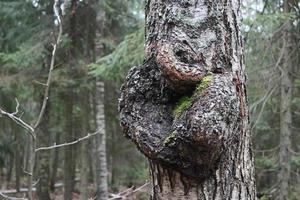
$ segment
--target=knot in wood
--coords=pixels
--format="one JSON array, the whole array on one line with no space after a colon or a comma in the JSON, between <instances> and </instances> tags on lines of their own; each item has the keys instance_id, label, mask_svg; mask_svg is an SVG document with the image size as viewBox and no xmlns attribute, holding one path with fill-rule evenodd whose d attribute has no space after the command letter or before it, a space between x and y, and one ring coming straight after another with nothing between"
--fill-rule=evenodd
<instances>
[{"instance_id":1,"label":"knot in wood","mask_svg":"<svg viewBox=\"0 0 300 200\"><path fill-rule=\"evenodd\" d=\"M203 76L198 83L193 85L193 89L184 96L176 91L160 67L155 61L149 61L143 65L132 69L127 77L125 84L122 86L120 102L119 106L121 123L125 136L129 138L136 144L140 151L150 159L180 172L188 176L201 179L205 178L211 174L216 168L219 159L223 152L226 151L226 144L236 130L239 118L239 102L235 86L233 79L229 73L219 74L211 74L208 76ZM180 100L185 97L184 101Z\"/></svg>"}]
</instances>

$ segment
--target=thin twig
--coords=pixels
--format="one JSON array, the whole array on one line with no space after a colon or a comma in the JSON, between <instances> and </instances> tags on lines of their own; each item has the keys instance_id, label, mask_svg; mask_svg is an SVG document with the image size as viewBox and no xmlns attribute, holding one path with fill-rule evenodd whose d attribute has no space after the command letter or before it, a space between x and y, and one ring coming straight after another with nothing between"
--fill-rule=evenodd
<instances>
[{"instance_id":1,"label":"thin twig","mask_svg":"<svg viewBox=\"0 0 300 200\"><path fill-rule=\"evenodd\" d=\"M11 114L15 115L18 114L19 110L19 107L20 105L16 97L15 99L16 103L17 103L15 112Z\"/></svg>"},{"instance_id":2,"label":"thin twig","mask_svg":"<svg viewBox=\"0 0 300 200\"><path fill-rule=\"evenodd\" d=\"M21 118L16 116L17 113L18 115L18 109L19 105L16 106L16 111L13 113L11 113L7 112L0 108L0 114L5 116L11 119L19 125L21 126L28 131L30 135L34 138L35 138L34 134L34 130L35 131L33 127L32 127L21 119Z\"/></svg>"},{"instance_id":3,"label":"thin twig","mask_svg":"<svg viewBox=\"0 0 300 200\"><path fill-rule=\"evenodd\" d=\"M43 147L38 148L34 151L36 152L44 150L49 150L63 147L73 145L85 140L86 140L95 135L99 133L101 131L99 130L93 133L89 133L85 136L76 140L75 140L71 142L60 144L56 145L58 144L54 144L53 146Z\"/></svg>"},{"instance_id":4,"label":"thin twig","mask_svg":"<svg viewBox=\"0 0 300 200\"><path fill-rule=\"evenodd\" d=\"M266 104L268 100L272 95L272 94L275 90L277 88L276 86L267 94L269 95L266 95L263 102L259 113L254 123L251 128L251 133L256 126L259 121L264 110Z\"/></svg>"},{"instance_id":5,"label":"thin twig","mask_svg":"<svg viewBox=\"0 0 300 200\"><path fill-rule=\"evenodd\" d=\"M61 41L62 31L62 24L61 19L59 13L59 7L58 5L59 1L57 0L54 1L53 9L58 21L59 25L59 31L56 42L53 45L53 49L52 54L49 71L47 81L45 86L44 97L41 109L39 115L39 116L34 126L34 130L35 129L40 125L41 121L46 109L47 104L49 97L49 90L51 82L52 74L52 72L54 68L56 54L58 45L59 45Z\"/></svg>"},{"instance_id":6,"label":"thin twig","mask_svg":"<svg viewBox=\"0 0 300 200\"><path fill-rule=\"evenodd\" d=\"M28 200L25 198L21 198L11 197L4 194L0 192L0 197L1 197L8 200Z\"/></svg>"},{"instance_id":7,"label":"thin twig","mask_svg":"<svg viewBox=\"0 0 300 200\"><path fill-rule=\"evenodd\" d=\"M32 82L43 86L47 86L47 84L40 82L36 80L35 80Z\"/></svg>"},{"instance_id":8,"label":"thin twig","mask_svg":"<svg viewBox=\"0 0 300 200\"><path fill-rule=\"evenodd\" d=\"M265 107L266 103L271 96L274 91L276 87L275 85L274 88L270 91L268 95L266 94L264 98L263 103L257 118L255 122L251 128L251 131L253 131L253 130L257 124L260 119L260 118ZM278 68L282 73L282 69L280 68L280 64L282 60L284 55L284 51L286 44L284 43L282 48L281 51L279 58L278 57L277 61L275 65L275 68ZM281 78L282 74L280 77Z\"/></svg>"},{"instance_id":9,"label":"thin twig","mask_svg":"<svg viewBox=\"0 0 300 200\"><path fill-rule=\"evenodd\" d=\"M132 187L121 192L117 194L110 194L111 198L107 199L110 200L115 200L120 199L124 200L127 199L128 196L133 194L141 190L149 185L149 182L146 182L146 183L139 187L133 190L134 187Z\"/></svg>"}]
</instances>

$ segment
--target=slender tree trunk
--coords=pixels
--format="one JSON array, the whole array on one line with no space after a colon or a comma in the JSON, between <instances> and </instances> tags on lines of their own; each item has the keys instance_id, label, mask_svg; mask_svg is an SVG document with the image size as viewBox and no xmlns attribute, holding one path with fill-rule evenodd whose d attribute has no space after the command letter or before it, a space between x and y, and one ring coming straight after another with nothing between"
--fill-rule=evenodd
<instances>
[{"instance_id":1,"label":"slender tree trunk","mask_svg":"<svg viewBox=\"0 0 300 200\"><path fill-rule=\"evenodd\" d=\"M96 124L97 128L100 132L96 135L97 157L97 175L96 173L97 179L97 200L107 200L108 198L108 189L107 178L108 174L107 165L106 144L105 118L104 107L104 82L97 78L96 83Z\"/></svg>"},{"instance_id":2,"label":"slender tree trunk","mask_svg":"<svg viewBox=\"0 0 300 200\"><path fill-rule=\"evenodd\" d=\"M71 78L76 78L76 73L78 68L77 55L77 49L80 43L78 23L79 12L78 1L76 0L70 0L71 4L70 8L71 8L69 19L69 28L68 33L71 39L70 48L68 54L68 73ZM65 147L64 170L64 200L73 200L73 192L75 184L75 172L76 166L75 153L75 149L73 145ZM76 100L75 88L72 83L68 88L68 94L65 95L66 107L65 113L66 113L65 120L66 118L66 130L65 128L66 133L65 142L69 142L75 140L76 138L74 134L74 129L76 125L74 118L74 109Z\"/></svg>"},{"instance_id":3,"label":"slender tree trunk","mask_svg":"<svg viewBox=\"0 0 300 200\"><path fill-rule=\"evenodd\" d=\"M21 160L22 156L20 155L21 153L21 149L20 147L16 147L15 150L15 179L16 191L19 192L20 190L20 181L22 169L21 167L22 165L22 158ZM20 139L17 139L17 143L19 140Z\"/></svg>"},{"instance_id":4,"label":"slender tree trunk","mask_svg":"<svg viewBox=\"0 0 300 200\"><path fill-rule=\"evenodd\" d=\"M83 200L87 200L88 198L88 187L89 165L88 158L89 154L88 150L89 146L87 141L83 141L81 145L81 159L80 184L80 199Z\"/></svg>"},{"instance_id":5,"label":"slender tree trunk","mask_svg":"<svg viewBox=\"0 0 300 200\"><path fill-rule=\"evenodd\" d=\"M245 77L243 55L243 44L240 32L240 0L204 0L180 1L148 0L146 6L146 60L144 64L131 70L123 86L119 108L121 115L121 124L125 133L149 159L152 182L152 193L151 198L156 200L177 199L252 200L256 199L254 176L254 170L246 93L245 88Z\"/></svg>"},{"instance_id":6,"label":"slender tree trunk","mask_svg":"<svg viewBox=\"0 0 300 200\"><path fill-rule=\"evenodd\" d=\"M53 193L55 190L55 186L57 174L59 158L59 149L53 149L51 153L52 153L52 158L50 174L50 189ZM60 143L60 133L55 133L54 139L52 143L51 141L51 144L55 143L58 144Z\"/></svg>"},{"instance_id":7,"label":"slender tree trunk","mask_svg":"<svg viewBox=\"0 0 300 200\"><path fill-rule=\"evenodd\" d=\"M36 156L35 152L36 146L36 139L30 135L29 137L28 135L28 153L27 170L26 172L28 176L27 181L28 193L27 191L28 198L29 200L33 200L33 181L34 169Z\"/></svg>"},{"instance_id":8,"label":"slender tree trunk","mask_svg":"<svg viewBox=\"0 0 300 200\"><path fill-rule=\"evenodd\" d=\"M96 178L97 192L96 196L97 200L108 200L108 172L107 165L106 142L106 136L105 117L104 102L105 87L104 82L100 78L96 78L95 99L95 108L96 126L98 131L101 131L96 136L96 156L97 154L96 162L97 160L96 167ZM103 3L104 2L100 2L96 18L97 18L97 26L99 30L100 37L104 36L103 35L103 31L105 26L105 16L106 14L102 7ZM101 48L95 48L93 53L98 55L103 55L105 50L102 46Z\"/></svg>"},{"instance_id":9,"label":"slender tree trunk","mask_svg":"<svg viewBox=\"0 0 300 200\"><path fill-rule=\"evenodd\" d=\"M9 163L7 175L6 179L7 183L10 183L12 178L14 163L15 159L15 156L12 152L9 156Z\"/></svg>"},{"instance_id":10,"label":"slender tree trunk","mask_svg":"<svg viewBox=\"0 0 300 200\"><path fill-rule=\"evenodd\" d=\"M66 146L64 150L64 200L72 200L73 198L73 192L75 181L74 182L75 174L75 156L73 146ZM73 114L73 92L68 92L70 93L66 95L66 107L65 114L66 114L65 118L66 122L65 135L65 141L68 142L72 141L75 139L73 135L73 130L74 122L73 124L74 119Z\"/></svg>"},{"instance_id":11,"label":"slender tree trunk","mask_svg":"<svg viewBox=\"0 0 300 200\"><path fill-rule=\"evenodd\" d=\"M88 194L89 174L89 149L91 148L89 145L89 141L83 141L81 144L81 160L80 179L80 200L84 200L88 199ZM81 128L78 129L82 132L81 138L82 137L88 132L89 132L89 121L90 107L89 96L89 92L83 92L84 96L81 100L83 103L82 107L83 107L84 112L83 112L81 117L79 118L84 119L81 124L82 124Z\"/></svg>"},{"instance_id":12,"label":"slender tree trunk","mask_svg":"<svg viewBox=\"0 0 300 200\"><path fill-rule=\"evenodd\" d=\"M37 185L37 195L39 199L48 200L50 200L50 193L49 189L50 189L49 185L50 165L50 151L41 151L37 156L37 177L39 181ZM50 104L48 103L46 110L39 129L38 136L38 142L39 146L47 146L49 145L50 135L50 130L49 132L50 126Z\"/></svg>"},{"instance_id":13,"label":"slender tree trunk","mask_svg":"<svg viewBox=\"0 0 300 200\"><path fill-rule=\"evenodd\" d=\"M291 107L292 99L292 81L290 75L292 69L291 56L291 45L292 47L291 33L292 21L287 21L283 36L284 54L283 65L281 73L281 93L280 116L280 133L279 156L279 169L278 178L279 188L278 193L275 198L278 200L287 200L289 192L289 182L291 170L291 157L290 152L291 148L291 139L290 139L292 131L291 129L292 121ZM290 14L292 9L293 0L284 0L284 11L286 14Z\"/></svg>"}]
</instances>

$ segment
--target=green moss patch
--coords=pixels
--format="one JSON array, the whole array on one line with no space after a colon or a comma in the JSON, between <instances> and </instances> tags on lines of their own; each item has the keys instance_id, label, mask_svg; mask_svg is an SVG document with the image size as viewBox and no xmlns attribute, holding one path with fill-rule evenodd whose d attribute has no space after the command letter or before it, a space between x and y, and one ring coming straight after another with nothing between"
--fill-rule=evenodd
<instances>
[{"instance_id":1,"label":"green moss patch","mask_svg":"<svg viewBox=\"0 0 300 200\"><path fill-rule=\"evenodd\" d=\"M204 90L208 87L210 83L213 79L213 76L211 75L206 75L208 76L204 76L201 80L201 81L197 86L195 92L195 93L199 94L203 92L203 90Z\"/></svg>"},{"instance_id":2,"label":"green moss patch","mask_svg":"<svg viewBox=\"0 0 300 200\"><path fill-rule=\"evenodd\" d=\"M186 96L185 96L181 98L177 103L173 111L173 116L176 117L180 116L182 112L188 108L192 105L192 97Z\"/></svg>"},{"instance_id":3,"label":"green moss patch","mask_svg":"<svg viewBox=\"0 0 300 200\"><path fill-rule=\"evenodd\" d=\"M196 87L195 91L194 91L193 95L189 96L185 96L180 99L176 104L174 109L173 110L173 117L175 117L175 118L181 115L183 111L189 108L192 104L194 97L195 97L203 92L209 85L213 79L213 76L211 75L207 75L202 78L200 82Z\"/></svg>"}]
</instances>

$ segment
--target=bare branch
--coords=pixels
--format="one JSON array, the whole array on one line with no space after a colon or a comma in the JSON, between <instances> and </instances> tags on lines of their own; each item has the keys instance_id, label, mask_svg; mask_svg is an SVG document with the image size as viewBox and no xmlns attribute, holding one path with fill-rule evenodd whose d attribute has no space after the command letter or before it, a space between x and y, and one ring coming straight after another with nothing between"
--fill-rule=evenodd
<instances>
[{"instance_id":1,"label":"bare branch","mask_svg":"<svg viewBox=\"0 0 300 200\"><path fill-rule=\"evenodd\" d=\"M62 31L62 24L58 8L59 10L58 2L60 1L56 0L55 1L53 7L53 9L59 23L59 31L55 44L53 44L52 56L51 59L49 71L47 81L45 85L44 97L41 109L39 115L39 116L34 126L34 130L35 129L40 125L41 121L46 109L47 104L49 97L49 90L51 82L52 74L52 72L54 68L56 54L58 45L59 45L61 41Z\"/></svg>"},{"instance_id":2,"label":"bare branch","mask_svg":"<svg viewBox=\"0 0 300 200\"><path fill-rule=\"evenodd\" d=\"M15 100L17 104L16 107L16 111L13 113L11 114L15 115L18 114L19 110L18 111L19 107L19 103L16 97Z\"/></svg>"},{"instance_id":3,"label":"bare branch","mask_svg":"<svg viewBox=\"0 0 300 200\"><path fill-rule=\"evenodd\" d=\"M110 194L111 198L107 199L110 200L115 200L120 199L118 200L123 200L127 199L128 196L137 192L141 190L149 185L149 182L146 182L146 183L139 187L135 189L134 190L134 186L130 187L132 188L126 189L126 190L121 192L117 194Z\"/></svg>"},{"instance_id":4,"label":"bare branch","mask_svg":"<svg viewBox=\"0 0 300 200\"><path fill-rule=\"evenodd\" d=\"M35 152L41 151L44 150L49 150L63 147L73 145L85 140L86 140L95 135L99 133L101 131L99 130L93 133L89 133L85 136L76 140L75 140L71 142L60 144L56 145L58 144L54 144L53 146L45 147L41 147L36 149Z\"/></svg>"},{"instance_id":5,"label":"bare branch","mask_svg":"<svg viewBox=\"0 0 300 200\"><path fill-rule=\"evenodd\" d=\"M269 93L266 93L264 97L260 100L258 100L263 102L259 113L257 117L255 122L254 123L251 128L251 131L253 131L253 130L257 124L260 119L261 116L264 110L266 103L271 96L274 91L276 87L276 85L272 88L274 89L271 89ZM280 66L280 63L283 58L284 54L285 44L284 42L282 49L281 47L281 52L279 57L276 62L275 67L276 68L278 68L282 73L282 70ZM254 109L254 104L253 104L250 109L250 111L253 107ZM282 74L280 77L281 78ZM255 105L256 106L258 103Z\"/></svg>"},{"instance_id":6,"label":"bare branch","mask_svg":"<svg viewBox=\"0 0 300 200\"><path fill-rule=\"evenodd\" d=\"M17 117L16 115L18 112L19 103L17 101L16 111L13 113L9 113L0 108L0 114L5 116L11 119L19 125L21 126L28 131L30 135L34 138L35 138L34 131L35 131L33 127L32 127L21 119L22 118Z\"/></svg>"},{"instance_id":7,"label":"bare branch","mask_svg":"<svg viewBox=\"0 0 300 200\"><path fill-rule=\"evenodd\" d=\"M272 90L271 88L271 91L264 96L266 97L263 97L263 102L259 113L254 123L251 128L251 131L253 131L253 130L256 126L259 121L264 110L266 104L269 99L277 87L275 85L275 88L274 86Z\"/></svg>"},{"instance_id":8,"label":"bare branch","mask_svg":"<svg viewBox=\"0 0 300 200\"><path fill-rule=\"evenodd\" d=\"M1 197L8 200L28 200L25 198L21 198L11 197L4 194L0 192L0 197Z\"/></svg>"},{"instance_id":9,"label":"bare branch","mask_svg":"<svg viewBox=\"0 0 300 200\"><path fill-rule=\"evenodd\" d=\"M32 82L43 86L47 86L47 84L40 82L36 80L35 80Z\"/></svg>"}]
</instances>

